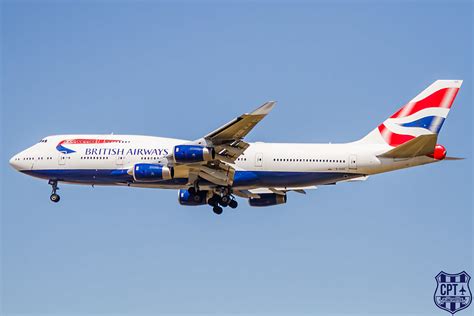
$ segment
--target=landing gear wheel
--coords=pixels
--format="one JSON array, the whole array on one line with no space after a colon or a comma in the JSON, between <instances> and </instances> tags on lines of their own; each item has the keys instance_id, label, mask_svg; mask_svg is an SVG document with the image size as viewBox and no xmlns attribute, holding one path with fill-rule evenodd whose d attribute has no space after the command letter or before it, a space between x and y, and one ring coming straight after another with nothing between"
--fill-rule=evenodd
<instances>
[{"instance_id":1,"label":"landing gear wheel","mask_svg":"<svg viewBox=\"0 0 474 316\"><path fill-rule=\"evenodd\" d=\"M60 200L60 196L57 194L56 193L57 190L59 190L58 185L58 181L54 180L49 180L48 184L52 186L52 192L50 198L51 201L55 203L59 202Z\"/></svg>"},{"instance_id":2,"label":"landing gear wheel","mask_svg":"<svg viewBox=\"0 0 474 316\"><path fill-rule=\"evenodd\" d=\"M209 205L215 207L213 206L218 206L218 198L219 200L218 196L215 195L211 197L208 201L208 203Z\"/></svg>"},{"instance_id":3,"label":"landing gear wheel","mask_svg":"<svg viewBox=\"0 0 474 316\"><path fill-rule=\"evenodd\" d=\"M220 198L219 203L222 207L226 207L228 206L230 201L231 201L230 197L227 195L225 195Z\"/></svg>"},{"instance_id":4,"label":"landing gear wheel","mask_svg":"<svg viewBox=\"0 0 474 316\"><path fill-rule=\"evenodd\" d=\"M50 200L55 203L56 203L60 201L60 196L58 194L54 193L52 195L51 193Z\"/></svg>"},{"instance_id":5,"label":"landing gear wheel","mask_svg":"<svg viewBox=\"0 0 474 316\"><path fill-rule=\"evenodd\" d=\"M229 207L233 209L237 208L238 204L239 203L235 200L231 200L229 203Z\"/></svg>"},{"instance_id":6,"label":"landing gear wheel","mask_svg":"<svg viewBox=\"0 0 474 316\"><path fill-rule=\"evenodd\" d=\"M218 206L214 206L213 208L213 212L218 215L222 214L223 210L222 208Z\"/></svg>"}]
</instances>

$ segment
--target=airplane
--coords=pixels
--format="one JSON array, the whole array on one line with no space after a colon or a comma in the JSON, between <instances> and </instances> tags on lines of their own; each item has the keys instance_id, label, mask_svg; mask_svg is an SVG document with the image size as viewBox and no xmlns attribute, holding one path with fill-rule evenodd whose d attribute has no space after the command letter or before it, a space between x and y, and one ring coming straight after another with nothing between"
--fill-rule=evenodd
<instances>
[{"instance_id":1,"label":"airplane","mask_svg":"<svg viewBox=\"0 0 474 316\"><path fill-rule=\"evenodd\" d=\"M267 102L252 112L242 115L195 141L149 136L125 135L58 135L45 137L36 144L13 156L9 162L13 168L27 175L46 180L52 187L51 202L59 202L60 197L57 193L59 183L91 185L111 185L179 190L178 198L179 204L189 206L210 205L216 214L221 214L224 207L236 208L238 204L236 197L246 198L251 206L260 207L287 203L287 193L292 191L302 193L322 185L331 185L342 182L362 181L371 175L448 160L455 160L463 158L447 157L445 147L437 143L438 134L461 86L463 80L437 80L364 137L356 141L346 143L330 144L245 142L244 137L276 106L274 101Z\"/></svg>"}]
</instances>

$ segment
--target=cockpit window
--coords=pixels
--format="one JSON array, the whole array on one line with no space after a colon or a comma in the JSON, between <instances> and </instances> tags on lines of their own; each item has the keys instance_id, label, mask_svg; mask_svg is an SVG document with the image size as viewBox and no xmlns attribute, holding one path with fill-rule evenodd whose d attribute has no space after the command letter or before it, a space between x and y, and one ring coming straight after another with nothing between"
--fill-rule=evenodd
<instances>
[{"instance_id":1,"label":"cockpit window","mask_svg":"<svg viewBox=\"0 0 474 316\"><path fill-rule=\"evenodd\" d=\"M46 143L47 141L47 139L43 139L39 142L42 143Z\"/></svg>"}]
</instances>

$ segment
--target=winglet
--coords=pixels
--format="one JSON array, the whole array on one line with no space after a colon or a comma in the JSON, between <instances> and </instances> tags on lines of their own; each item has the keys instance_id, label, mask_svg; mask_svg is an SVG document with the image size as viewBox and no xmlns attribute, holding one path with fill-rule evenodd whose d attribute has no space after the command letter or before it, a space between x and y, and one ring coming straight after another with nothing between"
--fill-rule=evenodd
<instances>
[{"instance_id":1,"label":"winglet","mask_svg":"<svg viewBox=\"0 0 474 316\"><path fill-rule=\"evenodd\" d=\"M267 102L249 114L252 115L266 115L272 110L276 103L276 101L269 101Z\"/></svg>"}]
</instances>

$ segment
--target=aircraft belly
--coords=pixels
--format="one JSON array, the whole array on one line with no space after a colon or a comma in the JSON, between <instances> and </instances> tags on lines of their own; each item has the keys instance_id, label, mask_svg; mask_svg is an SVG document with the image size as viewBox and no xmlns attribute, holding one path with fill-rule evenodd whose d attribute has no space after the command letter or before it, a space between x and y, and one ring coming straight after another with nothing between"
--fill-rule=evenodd
<instances>
[{"instance_id":1,"label":"aircraft belly","mask_svg":"<svg viewBox=\"0 0 474 316\"><path fill-rule=\"evenodd\" d=\"M292 187L316 185L330 184L353 178L360 177L362 174L355 174L340 172L299 172L277 171L236 171L233 184L234 188L263 187ZM132 176L128 174L126 169L58 169L56 170L23 170L23 172L32 176L44 179L50 179L72 183L95 184L125 184L133 182ZM186 186L188 179L184 177L161 181L157 181L152 183L142 183L144 187L169 187L173 188ZM205 180L200 180L200 184L204 186L212 186L213 184ZM132 185L135 186L141 186L139 182Z\"/></svg>"},{"instance_id":2,"label":"aircraft belly","mask_svg":"<svg viewBox=\"0 0 474 316\"><path fill-rule=\"evenodd\" d=\"M237 171L235 175L233 187L292 187L305 186L329 184L361 176L362 175L354 174L335 172L298 172L276 171Z\"/></svg>"}]
</instances>

